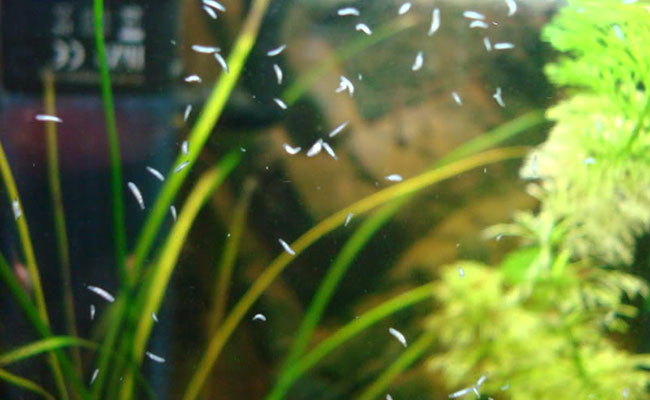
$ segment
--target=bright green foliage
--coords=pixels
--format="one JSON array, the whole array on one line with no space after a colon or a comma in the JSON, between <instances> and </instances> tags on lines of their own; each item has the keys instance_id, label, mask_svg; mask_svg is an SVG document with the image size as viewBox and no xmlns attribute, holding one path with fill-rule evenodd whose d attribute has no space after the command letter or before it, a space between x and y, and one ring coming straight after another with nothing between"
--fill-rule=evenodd
<instances>
[{"instance_id":1,"label":"bright green foliage","mask_svg":"<svg viewBox=\"0 0 650 400\"><path fill-rule=\"evenodd\" d=\"M581 266L577 264L569 265L561 276L554 276L550 269L538 277L535 286L507 284L503 269L495 269L477 263L467 262L446 268L435 290L436 296L443 306L428 322L428 329L437 333L439 346L445 350L431 359L429 367L441 373L450 390L457 390L471 385L484 373L488 378L481 389L482 393L515 400L574 399L619 399L625 389L632 398L642 398L649 375L637 368L642 364L650 366L650 356L632 355L621 349L608 336L614 330L624 332L627 326L622 316L634 316L635 309L621 302L624 295L632 297L647 291L646 286L640 280L625 273ZM465 276L459 273L461 267Z\"/></svg>"},{"instance_id":2,"label":"bright green foliage","mask_svg":"<svg viewBox=\"0 0 650 400\"><path fill-rule=\"evenodd\" d=\"M650 121L647 114L650 103L650 5L642 3L624 4L619 0L582 1L571 1L543 32L543 38L564 54L558 60L545 68L549 77L557 86L566 87L571 96L549 110L548 117L556 123L547 141L530 155L521 174L527 178L541 178L535 195L542 201L542 209L567 230L561 244L574 256L591 258L613 265L629 264L633 258L635 238L647 230L650 223Z\"/></svg>"},{"instance_id":3,"label":"bright green foliage","mask_svg":"<svg viewBox=\"0 0 650 400\"><path fill-rule=\"evenodd\" d=\"M568 98L549 110L548 117L556 122L547 141L531 152L521 173L524 178L536 180L528 189L541 203L539 212L517 212L512 224L496 226L488 230L488 236L503 234L521 238L525 246L509 254L498 268L467 262L445 267L435 291L439 307L426 326L438 335L439 352L428 362L431 368L441 374L450 391L471 387L483 373L488 378L480 389L482 395L517 400L647 398L650 374L640 367L650 368L650 355L634 355L623 345L628 321L638 310L629 304L638 297L649 295L645 281L617 269L633 262L635 240L650 226L650 71L650 5L640 2L625 4L619 0L577 0L564 7L543 32L543 38L562 53L557 62L546 67L547 74L556 85L566 88Z\"/></svg>"}]
</instances>

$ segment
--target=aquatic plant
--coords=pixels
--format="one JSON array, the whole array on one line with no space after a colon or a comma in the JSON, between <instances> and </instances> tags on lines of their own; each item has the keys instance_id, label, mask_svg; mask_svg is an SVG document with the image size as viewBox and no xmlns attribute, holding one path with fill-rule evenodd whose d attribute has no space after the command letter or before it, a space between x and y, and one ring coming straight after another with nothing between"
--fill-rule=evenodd
<instances>
[{"instance_id":1,"label":"aquatic plant","mask_svg":"<svg viewBox=\"0 0 650 400\"><path fill-rule=\"evenodd\" d=\"M545 69L551 81L565 89L570 96L548 111L548 118L556 122L546 142L531 154L521 174L525 177L539 176L540 198L543 209L548 211L566 231L562 246L578 257L592 258L613 265L629 264L633 258L635 239L650 227L650 193L646 184L650 180L647 150L650 143L650 57L644 46L650 38L647 28L650 18L647 4L610 1L571 2L543 32L543 38L565 55Z\"/></svg>"},{"instance_id":2,"label":"aquatic plant","mask_svg":"<svg viewBox=\"0 0 650 400\"><path fill-rule=\"evenodd\" d=\"M650 136L650 53L644 45L650 37L650 15L647 3L637 2L572 0L544 30L542 37L562 54L546 68L549 78L569 96L548 111L548 118L556 122L547 140L529 153L520 175L531 181L529 192L541 201L538 212L522 211L515 215L514 223L488 228L487 237L517 236L522 242L522 247L512 253L496 268L472 262L459 263L445 268L434 293L440 307L429 320L428 327L435 335L440 351L430 359L429 366L440 373L452 391L469 385L484 373L487 378L480 389L483 393L512 399L601 398L643 398L647 395L649 355L636 354L617 339L627 331L629 321L638 311L631 301L648 294L647 283L625 270L633 260L635 241L648 230L650 219L650 170L647 153Z\"/></svg>"},{"instance_id":3,"label":"aquatic plant","mask_svg":"<svg viewBox=\"0 0 650 400\"><path fill-rule=\"evenodd\" d=\"M103 1L94 0L96 39L110 156L114 251L120 286L115 296L98 287L86 287L112 303L98 323L98 337L92 341L78 338L74 330L74 315L67 315L69 336L57 336L51 331L38 268L27 224L28 210L22 210L19 194L3 149L0 143L0 169L9 202L14 208L16 224L32 286L28 291L21 286L6 260L0 255L0 277L41 339L0 355L0 367L46 353L59 398L106 399L153 397L151 389L139 372L145 355L155 362L164 362L164 358L147 350L147 344L160 306L188 234L201 208L238 164L241 155L238 150L227 154L200 176L189 192L170 232L162 235L160 229L163 220L202 150L226 103L253 46L269 0L255 0L228 58L229 74L221 74L189 136L188 154L179 156L153 205L149 209L144 225L136 239L132 259L127 263L126 234L124 230L123 185L129 188L139 201L137 186L123 182L110 79L104 48L103 27ZM349 339L388 315L432 296L432 284L423 285L386 300L343 327L312 349L306 349L309 338L336 286L359 250L372 234L414 194L427 187L484 165L524 156L526 148L490 148L544 120L539 113L530 113L466 144L421 174L377 192L335 213L314 226L292 243L287 243L284 251L267 266L233 308L226 311L223 292L215 300L217 312L206 350L186 386L184 399L197 398L211 370L235 329L254 303L295 257L325 235L343 224L350 214L361 215L384 205L353 237L337 259L317 295L274 389L269 394L269 398L282 397L291 385L325 356ZM68 254L64 212L61 202L56 149L56 120L47 120L50 184L54 203L56 231L64 281L69 274L67 266L73 254ZM50 398L56 398L45 388L0 368L0 380ZM342 50L341 58L406 27L390 24L373 38L353 43ZM76 358L71 359L65 349L85 348L96 353L95 364L85 371ZM237 246L235 241L224 256L218 286L225 292ZM286 93L286 102L291 105L316 75L309 74ZM47 112L54 114L54 82L44 79ZM240 225L246 209L246 194L233 224ZM64 292L67 304L72 304L72 290L68 285ZM82 374L90 377L91 384L83 384ZM163 236L159 246L155 244L158 236Z\"/></svg>"},{"instance_id":4,"label":"aquatic plant","mask_svg":"<svg viewBox=\"0 0 650 400\"><path fill-rule=\"evenodd\" d=\"M621 272L608 271L560 259L536 276L534 284L528 279L513 284L507 271L516 268L524 268L535 259L529 253L514 255L498 268L470 262L456 264L443 270L441 279L434 289L435 297L441 305L426 325L435 335L435 340L441 351L430 359L428 367L441 373L451 393L460 390L485 374L487 378L480 391L485 394L515 399L596 398L616 398L626 392L633 398L642 398L649 378L648 373L640 368L650 362L650 356L633 354L623 349L611 337L611 332L625 332L627 325L625 319L634 316L636 309L624 303L624 299L647 294L647 287L642 280ZM464 271L464 277L459 275L459 267Z\"/></svg>"}]
</instances>

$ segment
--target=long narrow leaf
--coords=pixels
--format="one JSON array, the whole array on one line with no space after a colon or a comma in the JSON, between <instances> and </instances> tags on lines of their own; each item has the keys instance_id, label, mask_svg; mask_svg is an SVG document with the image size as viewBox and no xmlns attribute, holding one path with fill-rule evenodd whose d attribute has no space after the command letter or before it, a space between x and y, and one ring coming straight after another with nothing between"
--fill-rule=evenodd
<instances>
[{"instance_id":1,"label":"long narrow leaf","mask_svg":"<svg viewBox=\"0 0 650 400\"><path fill-rule=\"evenodd\" d=\"M173 271L188 234L198 213L211 194L216 190L238 163L240 158L240 153L235 151L228 154L218 165L203 174L189 195L179 215L178 220L170 232L163 246L158 260L154 265L139 296L142 300L142 306L139 310L139 317L133 343L133 350L132 357L137 367L141 362L152 327L153 321L149 316L157 311L163 298ZM125 376L121 398L125 399L130 397L132 384L131 373Z\"/></svg>"},{"instance_id":2,"label":"long narrow leaf","mask_svg":"<svg viewBox=\"0 0 650 400\"><path fill-rule=\"evenodd\" d=\"M340 346L348 340L380 320L396 312L433 296L434 284L429 283L406 292L373 308L344 326L317 346L291 366L281 381L278 382L272 391L266 398L268 400L277 400L282 399L292 383L324 357L332 351Z\"/></svg>"},{"instance_id":3,"label":"long narrow leaf","mask_svg":"<svg viewBox=\"0 0 650 400\"><path fill-rule=\"evenodd\" d=\"M175 165L187 159L188 165L177 173L170 174L155 202L138 236L135 247L133 262L133 282L137 281L141 275L142 269L164 218L177 193L195 162L217 121L240 75L246 60L255 42L262 19L268 6L269 0L256 0L253 4L239 35L228 58L229 72L220 76L210 96L189 136L189 154L182 160L180 155ZM114 307L116 319L111 325L103 345L98 365L101 372L94 393L101 392L105 377L104 372L107 368L109 349L113 348L123 326L123 317L130 304L127 298L128 288L119 293Z\"/></svg>"},{"instance_id":4,"label":"long narrow leaf","mask_svg":"<svg viewBox=\"0 0 650 400\"><path fill-rule=\"evenodd\" d=\"M235 208L229 230L230 234L223 250L221 260L216 275L213 299L209 320L207 332L213 333L218 325L221 321L225 312L231 278L247 216L248 209L253 192L256 185L254 180L249 180L244 184L244 188Z\"/></svg>"},{"instance_id":5,"label":"long narrow leaf","mask_svg":"<svg viewBox=\"0 0 650 400\"><path fill-rule=\"evenodd\" d=\"M187 166L177 173L170 174L155 202L138 236L134 250L133 267L133 282L137 281L141 275L143 266L150 251L161 224L171 204L196 160L222 112L227 100L241 73L247 58L255 42L260 25L270 0L255 0L251 7L249 12L228 59L229 68L230 72L220 76L188 138L189 148L189 153L186 158L182 160L180 156L175 165L179 165L183 160L188 162ZM130 303L127 297L130 288L126 288L118 294L115 306L116 320L111 324L102 348L98 365L101 372L98 378L98 384L94 389L94 393L100 393L103 387L108 360L108 352L113 348L123 326L124 313L129 309Z\"/></svg>"},{"instance_id":6,"label":"long narrow leaf","mask_svg":"<svg viewBox=\"0 0 650 400\"><path fill-rule=\"evenodd\" d=\"M49 318L43 292L39 269L37 265L26 217L13 175L12 173L1 142L0 143L0 172L6 188L9 202L14 208L15 221L18 231L20 240L30 277L39 317L45 325L49 327ZM49 362L59 393L62 398L67 399L68 395L61 371L61 367L54 355L49 355Z\"/></svg>"},{"instance_id":7,"label":"long narrow leaf","mask_svg":"<svg viewBox=\"0 0 650 400\"><path fill-rule=\"evenodd\" d=\"M121 288L121 290L112 306L106 312L106 316L99 324L106 328L106 332L100 348L98 358L96 362L96 368L99 372L95 382L92 387L92 392L93 398L100 398L106 382L107 374L111 370L115 371L119 368L109 368L109 364L112 359L111 356L115 350L115 344L124 328L124 316L129 304L127 294L129 290L125 288ZM122 354L119 348L117 354Z\"/></svg>"},{"instance_id":8,"label":"long narrow leaf","mask_svg":"<svg viewBox=\"0 0 650 400\"><path fill-rule=\"evenodd\" d=\"M124 217L124 209L122 189L122 170L119 141L116 124L114 103L105 46L104 33L104 22L103 18L104 8L103 0L94 0L94 15L95 41L101 80L101 87L109 151L111 174L111 179L113 230L115 253L119 276L123 282L128 282L129 277L126 268L126 231Z\"/></svg>"},{"instance_id":9,"label":"long narrow leaf","mask_svg":"<svg viewBox=\"0 0 650 400\"><path fill-rule=\"evenodd\" d=\"M71 276L68 241L59 172L59 163L57 131L57 124L52 121L45 123L46 133L47 163L49 187L52 199L54 226L61 271L63 308L68 334L75 337L79 336L77 332ZM56 115L54 77L50 70L43 73L44 93L44 108L46 113L50 115ZM81 359L78 348L73 347L72 352L73 359L78 373L82 372Z\"/></svg>"},{"instance_id":10,"label":"long narrow leaf","mask_svg":"<svg viewBox=\"0 0 650 400\"><path fill-rule=\"evenodd\" d=\"M0 366L4 366L13 363L48 352L52 350L68 347L82 347L94 349L98 346L93 342L76 337L66 336L54 336L37 341L20 347L0 355Z\"/></svg>"},{"instance_id":11,"label":"long narrow leaf","mask_svg":"<svg viewBox=\"0 0 650 400\"><path fill-rule=\"evenodd\" d=\"M30 277L34 296L39 315L44 322L49 326L49 320L46 307L39 270L36 261L25 214L19 194L1 142L0 143L0 171L5 185L9 203L18 208L19 212L19 216L14 220L18 229L19 236Z\"/></svg>"},{"instance_id":12,"label":"long narrow leaf","mask_svg":"<svg viewBox=\"0 0 650 400\"><path fill-rule=\"evenodd\" d=\"M211 339L205 352L184 394L184 400L196 399L211 369L228 339L245 314L264 291L294 258L317 240L343 223L350 212L356 215L362 214L389 201L422 189L430 185L484 165L509 159L519 158L526 154L526 149L522 147L514 147L489 151L473 156L425 173L380 191L361 200L341 210L319 223L304 234L291 245L296 255L290 255L284 252L280 255L267 267L235 306L223 323Z\"/></svg>"},{"instance_id":13,"label":"long narrow leaf","mask_svg":"<svg viewBox=\"0 0 650 400\"><path fill-rule=\"evenodd\" d=\"M233 88L237 82L248 56L255 42L262 19L268 6L269 0L255 0L252 6L236 41L228 58L229 73L221 74L196 123L189 134L189 152L187 156L181 154L174 165L187 162L187 166L177 173L170 174L155 202L138 237L134 253L134 277L139 277L143 265L159 229L161 223L178 191L198 157L221 114Z\"/></svg>"},{"instance_id":14,"label":"long narrow leaf","mask_svg":"<svg viewBox=\"0 0 650 400\"><path fill-rule=\"evenodd\" d=\"M313 332L317 325L338 284L360 251L377 231L404 205L415 195L411 194L391 201L373 213L366 219L362 223L349 238L337 256L326 274L306 312L296 334L296 338L288 354L278 375L280 380L287 368L291 365L301 356L311 339ZM454 161L493 147L514 136L544 122L545 120L543 110L538 110L526 114L504 124L461 145L446 156L436 162L431 168L436 168Z\"/></svg>"},{"instance_id":15,"label":"long narrow leaf","mask_svg":"<svg viewBox=\"0 0 650 400\"><path fill-rule=\"evenodd\" d=\"M105 47L104 32L104 5L103 0L93 0L93 6L95 37L95 44L98 57L100 71L102 94L111 166L111 185L113 213L113 226L115 254L118 267L118 274L122 283L126 283L121 290L128 291L133 280L127 272L126 265L126 231L124 217L124 209L122 191L122 175L119 142L115 117L114 104ZM118 318L111 325L99 354L98 369L100 373L93 388L93 396L96 397L103 387L111 351L122 325L121 316L127 300L122 296L117 299L113 309Z\"/></svg>"},{"instance_id":16,"label":"long narrow leaf","mask_svg":"<svg viewBox=\"0 0 650 400\"><path fill-rule=\"evenodd\" d=\"M431 347L436 336L434 332L427 332L423 334L404 351L370 386L368 386L358 398L358 400L372 400L378 398L380 394L384 393L392 381L421 357L424 352Z\"/></svg>"},{"instance_id":17,"label":"long narrow leaf","mask_svg":"<svg viewBox=\"0 0 650 400\"><path fill-rule=\"evenodd\" d=\"M46 338L53 337L49 328L42 320L39 315L37 310L25 292L20 286L11 269L2 254L0 254L0 279L4 282L12 296L16 301L24 314L41 337ZM60 363L63 371L77 393L81 395L83 399L90 399L90 395L84 387L79 378L75 373L72 364L64 353L58 350L52 351Z\"/></svg>"},{"instance_id":18,"label":"long narrow leaf","mask_svg":"<svg viewBox=\"0 0 650 400\"><path fill-rule=\"evenodd\" d=\"M49 393L44 389L40 386L34 382L11 373L3 369L0 369L0 380L4 381L11 385L19 387L26 390L40 395L46 398L46 399L55 400L55 397Z\"/></svg>"},{"instance_id":19,"label":"long narrow leaf","mask_svg":"<svg viewBox=\"0 0 650 400\"><path fill-rule=\"evenodd\" d=\"M326 307L334 293L338 284L343 277L361 249L381 226L392 217L405 197L404 197L383 206L366 219L348 240L338 253L312 300L296 334L296 338L285 360L278 376L281 381L283 376L291 365L295 363L303 354L310 342L314 331Z\"/></svg>"}]
</instances>

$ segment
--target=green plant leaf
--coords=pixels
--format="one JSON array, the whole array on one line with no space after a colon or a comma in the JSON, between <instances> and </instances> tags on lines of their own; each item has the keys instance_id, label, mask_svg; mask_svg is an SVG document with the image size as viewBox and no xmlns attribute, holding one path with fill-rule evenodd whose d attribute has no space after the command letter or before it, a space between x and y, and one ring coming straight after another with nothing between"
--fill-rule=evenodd
<instances>
[{"instance_id":1,"label":"green plant leaf","mask_svg":"<svg viewBox=\"0 0 650 400\"><path fill-rule=\"evenodd\" d=\"M130 282L126 268L126 231L124 217L123 190L122 171L119 141L115 116L115 110L104 38L104 0L93 0L94 11L95 43L101 81L101 86L107 137L108 142L111 174L112 210L113 224L113 233L116 261L118 268L119 278L124 282Z\"/></svg>"},{"instance_id":2,"label":"green plant leaf","mask_svg":"<svg viewBox=\"0 0 650 400\"><path fill-rule=\"evenodd\" d=\"M320 238L344 223L349 213L360 215L390 201L418 191L426 187L480 166L520 157L525 153L526 149L521 147L511 147L484 152L424 173L400 183L387 188L366 197L328 217L306 232L290 245L296 254L293 256L283 251L262 273L235 306L210 340L206 351L201 359L184 395L185 400L196 399L213 365L233 331L252 305L264 291L292 260Z\"/></svg>"},{"instance_id":3,"label":"green plant leaf","mask_svg":"<svg viewBox=\"0 0 650 400\"><path fill-rule=\"evenodd\" d=\"M234 210L231 223L228 230L229 235L222 251L222 255L219 266L217 268L213 293L214 292L207 332L213 333L225 314L231 279L242 236L246 223L248 210L253 192L257 185L255 180L249 179L244 183L242 192Z\"/></svg>"},{"instance_id":4,"label":"green plant leaf","mask_svg":"<svg viewBox=\"0 0 650 400\"><path fill-rule=\"evenodd\" d=\"M571 398L584 398L587 393L605 399L619 397L623 387L627 388L631 398L643 398L647 388L648 372L640 368L650 356L630 354L609 337L609 333L621 327L621 308L628 309L624 294L632 298L648 289L641 279L624 272L593 267L586 262L567 264L566 253L553 256L550 268L542 269L532 282L528 279L513 283L506 280L505 272L513 269L518 275L521 266L539 264L539 247L526 247L502 263L501 268L493 268L476 263L462 262L442 268L441 279L433 290L439 306L429 319L427 330L437 335L438 352L431 357L427 367L441 374L450 391L465 386L483 374L489 377L481 391L481 395L497 397L503 385L508 385L508 398L527 400L564 398L568 392ZM458 272L459 267L465 271L462 277Z\"/></svg>"},{"instance_id":5,"label":"green plant leaf","mask_svg":"<svg viewBox=\"0 0 650 400\"><path fill-rule=\"evenodd\" d=\"M329 337L320 343L312 350L289 367L282 380L280 380L266 398L266 400L279 400L284 398L287 391L294 382L302 375L328 354L339 347L348 340L380 320L396 312L433 296L434 284L427 284L411 290L386 301L374 307L357 318L342 327Z\"/></svg>"},{"instance_id":6,"label":"green plant leaf","mask_svg":"<svg viewBox=\"0 0 650 400\"><path fill-rule=\"evenodd\" d=\"M74 300L71 280L70 259L63 201L60 181L57 127L55 121L45 122L46 136L48 182L51 195L55 233L62 285L62 302L67 330L69 335L78 337L76 318L74 311ZM56 115L55 98L55 85L53 72L48 70L43 73L44 98L43 99L45 112L50 115ZM82 370L81 359L78 348L72 348L72 355L78 375Z\"/></svg>"},{"instance_id":7,"label":"green plant leaf","mask_svg":"<svg viewBox=\"0 0 650 400\"><path fill-rule=\"evenodd\" d=\"M177 173L173 173L169 175L148 215L142 228L136 239L133 261L133 284L142 276L142 270L160 227L173 201L197 159L216 123L240 75L246 60L255 42L262 19L269 4L269 0L256 0L252 5L236 41L228 58L229 73L221 74L189 135L189 153L186 157L180 156L174 164L174 168L182 162L187 161L187 166ZM104 387L110 352L114 347L121 331L125 329L124 322L125 313L131 306L129 297L131 293L131 287L121 289L116 298L112 313L114 319L111 323L105 338L97 365L100 372L92 392L96 395L102 391Z\"/></svg>"},{"instance_id":8,"label":"green plant leaf","mask_svg":"<svg viewBox=\"0 0 650 400\"><path fill-rule=\"evenodd\" d=\"M228 57L229 73L221 74L188 137L189 149L189 155L180 155L174 164L174 168L183 162L188 161L187 166L177 173L169 174L138 236L134 251L134 275L137 279L140 275L142 267L158 232L161 223L171 204L187 175L191 170L221 114L232 90L235 86L242 71L247 58L256 40L259 28L270 0L255 0L250 7L249 12L237 38Z\"/></svg>"},{"instance_id":9,"label":"green plant leaf","mask_svg":"<svg viewBox=\"0 0 650 400\"><path fill-rule=\"evenodd\" d=\"M389 203L381 208L361 223L359 227L347 241L337 255L318 288L297 331L295 339L278 375L278 381L282 381L289 368L302 356L309 343L321 317L342 278L362 248L380 227L393 216L406 198L404 197L395 202Z\"/></svg>"},{"instance_id":10,"label":"green plant leaf","mask_svg":"<svg viewBox=\"0 0 650 400\"><path fill-rule=\"evenodd\" d=\"M436 337L435 332L425 332L404 351L381 375L358 396L356 400L370 400L377 399L381 393L385 392L387 388L393 380L420 358L425 352L431 348Z\"/></svg>"},{"instance_id":11,"label":"green plant leaf","mask_svg":"<svg viewBox=\"0 0 650 400\"><path fill-rule=\"evenodd\" d=\"M521 284L527 280L529 269L540 255L541 249L537 246L528 246L513 251L507 254L507 255L501 263L499 267L506 281L512 284Z\"/></svg>"},{"instance_id":12,"label":"green plant leaf","mask_svg":"<svg viewBox=\"0 0 650 400\"><path fill-rule=\"evenodd\" d=\"M4 366L13 363L32 357L36 356L49 351L66 347L83 347L93 349L98 347L96 343L76 337L66 336L54 336L31 343L22 346L0 355L0 366Z\"/></svg>"},{"instance_id":13,"label":"green plant leaf","mask_svg":"<svg viewBox=\"0 0 650 400\"><path fill-rule=\"evenodd\" d=\"M335 259L317 290L297 331L295 339L278 375L278 380L282 380L288 368L303 354L322 315L338 284L361 249L367 244L374 234L382 226L404 205L415 195L411 194L392 201L373 213L361 223L338 253ZM530 112L505 123L490 131L464 143L434 164L432 169L490 148L545 121L543 111L538 110Z\"/></svg>"},{"instance_id":14,"label":"green plant leaf","mask_svg":"<svg viewBox=\"0 0 650 400\"><path fill-rule=\"evenodd\" d=\"M29 273L39 319L49 328L49 318L46 304L43 292L39 269L36 260L24 209L18 193L17 187L1 142L0 143L0 174L4 182L9 202L14 208L15 221L18 231L21 245ZM59 360L51 353L48 360L59 393L64 400L68 398L67 388L64 381Z\"/></svg>"},{"instance_id":15,"label":"green plant leaf","mask_svg":"<svg viewBox=\"0 0 650 400\"><path fill-rule=\"evenodd\" d=\"M368 216L354 232L337 255L318 288L308 308L295 336L296 337L278 375L280 379L290 365L294 363L304 352L321 317L338 284L361 249L367 244L374 234L404 205L416 194L416 193L393 200ZM543 112L538 110L530 112L505 123L490 131L464 143L434 164L431 168L435 168L474 154L492 147L545 121Z\"/></svg>"},{"instance_id":16,"label":"green plant leaf","mask_svg":"<svg viewBox=\"0 0 650 400\"><path fill-rule=\"evenodd\" d=\"M187 236L199 211L212 193L217 189L238 163L240 159L240 152L234 151L224 157L217 166L207 171L201 176L189 195L178 217L177 221L169 233L160 253L159 258L148 273L146 277L136 303L137 311L133 313L138 316L136 328L132 344L132 358L137 368L141 363L152 327L154 321L149 316L157 311L167 290L168 284ZM132 385L132 369L130 368L122 386L122 398L129 398Z\"/></svg>"},{"instance_id":17,"label":"green plant leaf","mask_svg":"<svg viewBox=\"0 0 650 400\"><path fill-rule=\"evenodd\" d=\"M28 296L21 287L2 254L0 254L0 277L8 288L11 295L17 303L29 322L43 339L52 337L50 329L41 319L37 309L32 303ZM51 357L56 357L62 368L63 372L71 383L76 392L84 399L90 399L89 394L74 371L72 364L68 359L64 353L58 350L53 350L52 356L48 355L48 361L51 367Z\"/></svg>"},{"instance_id":18,"label":"green plant leaf","mask_svg":"<svg viewBox=\"0 0 650 400\"><path fill-rule=\"evenodd\" d=\"M0 379L6 382L11 385L16 386L31 392L38 394L47 399L51 400L55 400L55 397L49 393L44 389L40 386L34 382L11 373L3 369L0 369Z\"/></svg>"}]
</instances>

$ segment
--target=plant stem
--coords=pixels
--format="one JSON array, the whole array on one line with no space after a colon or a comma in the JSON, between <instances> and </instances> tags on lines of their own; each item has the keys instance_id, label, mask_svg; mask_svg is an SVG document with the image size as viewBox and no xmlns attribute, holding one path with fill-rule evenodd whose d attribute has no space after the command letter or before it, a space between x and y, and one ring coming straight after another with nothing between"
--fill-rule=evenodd
<instances>
[{"instance_id":1,"label":"plant stem","mask_svg":"<svg viewBox=\"0 0 650 400\"><path fill-rule=\"evenodd\" d=\"M292 365L266 398L266 400L279 400L283 398L290 387L299 377L312 367L325 356L351 338L383 318L411 305L431 297L434 293L434 284L429 283L406 292L379 305L374 307L359 317L350 322L341 328Z\"/></svg>"},{"instance_id":2,"label":"plant stem","mask_svg":"<svg viewBox=\"0 0 650 400\"><path fill-rule=\"evenodd\" d=\"M393 380L406 369L412 365L425 351L431 347L435 338L434 332L425 332L399 356L373 383L364 390L357 400L371 400L375 399L383 393Z\"/></svg>"},{"instance_id":3,"label":"plant stem","mask_svg":"<svg viewBox=\"0 0 650 400\"><path fill-rule=\"evenodd\" d=\"M196 371L190 380L183 398L187 400L192 400L196 398L209 373L225 344L243 317L254 303L274 280L295 257L320 238L330 232L343 223L350 212L357 216L398 197L412 193L430 185L480 166L513 158L519 158L526 154L526 148L520 147L514 147L488 151L459 161L425 173L375 193L339 211L321 222L309 230L292 243L291 247L296 254L292 256L285 252L281 253L262 273L235 306L211 339L205 352L197 367Z\"/></svg>"},{"instance_id":4,"label":"plant stem","mask_svg":"<svg viewBox=\"0 0 650 400\"><path fill-rule=\"evenodd\" d=\"M192 190L162 248L158 261L153 267L138 297L142 306L139 310L139 316L137 326L132 344L132 357L136 367L140 365L145 352L145 348L152 328L153 321L150 315L158 310L163 298L173 271L190 229L198 213L208 198L220 185L237 164L240 158L240 152L234 151L226 156L217 166L204 173ZM131 369L129 369L129 373L125 376L120 398L125 399L130 398L133 384Z\"/></svg>"},{"instance_id":5,"label":"plant stem","mask_svg":"<svg viewBox=\"0 0 650 400\"><path fill-rule=\"evenodd\" d=\"M110 159L111 179L113 230L115 254L119 277L122 282L129 282L129 274L126 268L126 234L122 188L122 171L119 141L116 124L114 103L105 46L103 17L104 9L103 0L93 0L94 12L95 42L99 65L102 95Z\"/></svg>"},{"instance_id":6,"label":"plant stem","mask_svg":"<svg viewBox=\"0 0 650 400\"><path fill-rule=\"evenodd\" d=\"M78 333L74 308L74 300L71 279L71 273L68 242L59 171L59 165L57 127L55 122L45 122L46 131L47 165L49 186L52 199L54 223L59 259L61 270L63 309L68 333L73 336L78 337ZM44 94L44 108L46 113L50 115L56 115L54 75L50 70L43 72ZM72 357L78 374L82 374L82 367L80 353L78 347L72 347Z\"/></svg>"},{"instance_id":7,"label":"plant stem","mask_svg":"<svg viewBox=\"0 0 650 400\"><path fill-rule=\"evenodd\" d=\"M0 173L4 182L7 191L8 199L10 204L17 204L21 213L19 217L15 219L23 252L26 262L30 277L39 317L48 328L50 324L39 271L35 257L25 213L5 152L1 142L0 143ZM68 395L61 371L61 367L53 354L49 354L48 358L59 394L62 398L67 399Z\"/></svg>"},{"instance_id":8,"label":"plant stem","mask_svg":"<svg viewBox=\"0 0 650 400\"><path fill-rule=\"evenodd\" d=\"M247 213L251 198L256 185L254 180L250 179L245 182L243 191L234 211L229 230L229 236L226 242L223 250L220 264L217 270L214 288L214 294L209 320L207 332L211 335L216 329L224 316L229 291L229 287L243 232L247 217Z\"/></svg>"}]
</instances>

